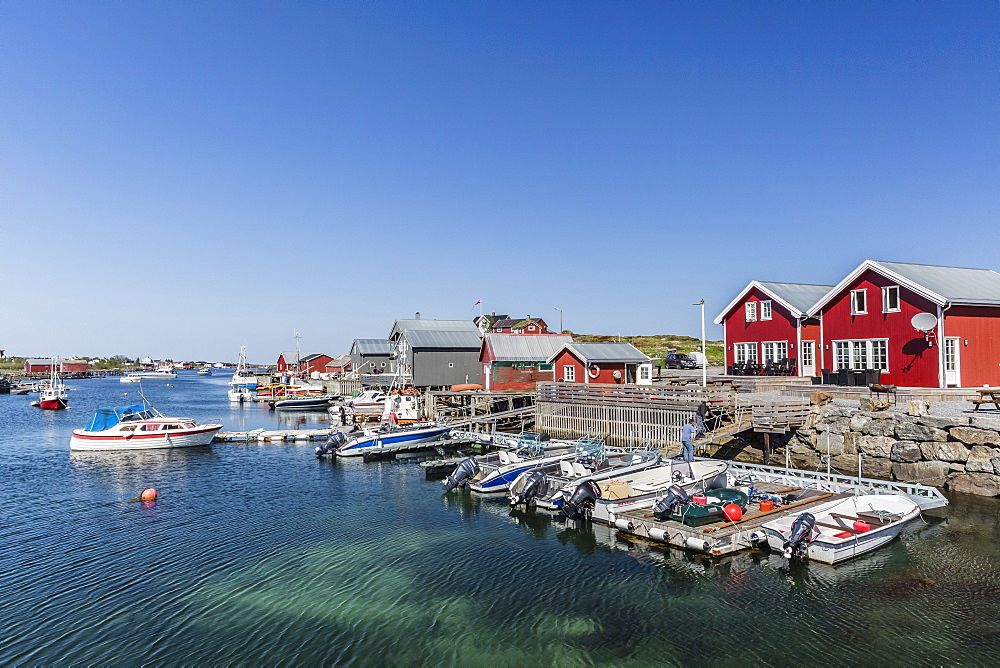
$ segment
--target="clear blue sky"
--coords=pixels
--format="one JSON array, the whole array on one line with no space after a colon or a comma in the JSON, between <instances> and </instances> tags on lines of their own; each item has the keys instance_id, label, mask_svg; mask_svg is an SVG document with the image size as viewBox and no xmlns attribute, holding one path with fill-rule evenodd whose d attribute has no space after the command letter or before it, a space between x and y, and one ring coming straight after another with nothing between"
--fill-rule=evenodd
<instances>
[{"instance_id":1,"label":"clear blue sky","mask_svg":"<svg viewBox=\"0 0 1000 668\"><path fill-rule=\"evenodd\" d=\"M395 318L464 319L485 311L540 316L580 333L700 335L698 299L706 298L710 339L722 334L710 321L751 279L834 284L865 258L1000 269L1000 92L997 2L6 2L0 5L0 223L3 255L0 307L0 347L15 355L125 355L183 359L233 359L246 343L252 361L271 362L301 334L302 350L346 353L353 339L387 337Z\"/></svg>"}]
</instances>

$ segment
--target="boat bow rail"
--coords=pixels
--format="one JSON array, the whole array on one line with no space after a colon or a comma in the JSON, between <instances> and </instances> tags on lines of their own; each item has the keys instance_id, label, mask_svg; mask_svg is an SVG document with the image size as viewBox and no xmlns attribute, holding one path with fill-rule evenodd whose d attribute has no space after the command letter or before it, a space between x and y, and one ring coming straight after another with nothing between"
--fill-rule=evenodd
<instances>
[{"instance_id":1,"label":"boat bow rail","mask_svg":"<svg viewBox=\"0 0 1000 668\"><path fill-rule=\"evenodd\" d=\"M937 488L914 483L909 483L843 475L819 471L814 472L733 461L729 461L729 475L736 479L744 478L749 482L765 482L778 484L788 487L798 487L815 489L823 492L861 494L867 493L888 494L903 494L910 498L921 510L925 510L942 507L948 504L948 499Z\"/></svg>"}]
</instances>

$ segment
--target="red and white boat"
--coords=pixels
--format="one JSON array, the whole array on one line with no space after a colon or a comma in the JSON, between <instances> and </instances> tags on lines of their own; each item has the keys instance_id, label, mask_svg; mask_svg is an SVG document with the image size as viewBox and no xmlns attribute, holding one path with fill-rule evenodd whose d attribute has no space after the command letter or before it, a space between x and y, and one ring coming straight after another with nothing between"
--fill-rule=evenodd
<instances>
[{"instance_id":1,"label":"red and white boat","mask_svg":"<svg viewBox=\"0 0 1000 668\"><path fill-rule=\"evenodd\" d=\"M39 386L40 397L38 402L31 402L35 405L42 409L53 410L59 410L67 408L68 398L68 392L61 379L56 371L58 362L56 359L52 359L50 370L50 378L48 382Z\"/></svg>"},{"instance_id":2,"label":"red and white boat","mask_svg":"<svg viewBox=\"0 0 1000 668\"><path fill-rule=\"evenodd\" d=\"M198 424L194 419L163 416L153 408L141 405L97 408L87 428L73 430L70 442L70 449L79 451L114 450L136 450L203 446L211 443L216 433L223 428L222 424Z\"/></svg>"}]
</instances>

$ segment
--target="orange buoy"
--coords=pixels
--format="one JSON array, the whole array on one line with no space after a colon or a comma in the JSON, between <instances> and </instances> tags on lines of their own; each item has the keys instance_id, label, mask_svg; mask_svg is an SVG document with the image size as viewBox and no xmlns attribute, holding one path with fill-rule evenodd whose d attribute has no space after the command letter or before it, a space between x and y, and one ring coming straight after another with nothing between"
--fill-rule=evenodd
<instances>
[{"instance_id":1,"label":"orange buoy","mask_svg":"<svg viewBox=\"0 0 1000 668\"><path fill-rule=\"evenodd\" d=\"M156 490L152 488L147 488L142 491L140 495L140 499L144 501L151 501L156 499L158 495Z\"/></svg>"},{"instance_id":2,"label":"orange buoy","mask_svg":"<svg viewBox=\"0 0 1000 668\"><path fill-rule=\"evenodd\" d=\"M734 522L740 520L742 517L742 508L738 505L734 503L731 503L724 506L723 513L727 519Z\"/></svg>"}]
</instances>

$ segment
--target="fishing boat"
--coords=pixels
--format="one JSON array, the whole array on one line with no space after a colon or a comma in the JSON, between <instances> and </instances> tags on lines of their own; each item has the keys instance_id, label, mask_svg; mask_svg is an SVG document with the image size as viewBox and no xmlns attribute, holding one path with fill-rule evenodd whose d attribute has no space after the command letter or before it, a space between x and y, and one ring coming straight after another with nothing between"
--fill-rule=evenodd
<instances>
[{"instance_id":1,"label":"fishing boat","mask_svg":"<svg viewBox=\"0 0 1000 668\"><path fill-rule=\"evenodd\" d=\"M206 366L201 368L197 370L197 375L206 376L213 376L212 368Z\"/></svg>"},{"instance_id":2,"label":"fishing boat","mask_svg":"<svg viewBox=\"0 0 1000 668\"><path fill-rule=\"evenodd\" d=\"M371 454L387 454L418 449L447 435L451 429L447 424L429 423L409 425L393 425L382 423L377 429L365 429L359 434L349 437L340 432L333 434L325 445L316 448L316 455L320 457L333 454L339 457L356 457Z\"/></svg>"},{"instance_id":3,"label":"fishing boat","mask_svg":"<svg viewBox=\"0 0 1000 668\"><path fill-rule=\"evenodd\" d=\"M761 525L771 549L782 554L787 559L807 560L830 564L835 564L878 548L898 536L904 525L918 516L921 511L911 498L901 494L865 494L836 500L802 513L789 513Z\"/></svg>"},{"instance_id":4,"label":"fishing boat","mask_svg":"<svg viewBox=\"0 0 1000 668\"><path fill-rule=\"evenodd\" d=\"M222 424L199 424L192 418L165 417L154 408L145 404L98 408L85 428L73 430L70 440L70 449L75 451L122 450L134 450L191 447L210 444L215 434L223 428Z\"/></svg>"},{"instance_id":5,"label":"fishing boat","mask_svg":"<svg viewBox=\"0 0 1000 668\"><path fill-rule=\"evenodd\" d=\"M726 474L729 463L719 460L701 459L690 462L670 458L660 466L640 471L632 475L595 483L596 492L593 498L584 497L571 504L572 497L560 507L561 513L571 518L589 519L613 526L616 514L635 509L650 508L666 495L669 489L674 485L688 494L723 487L729 482Z\"/></svg>"},{"instance_id":6,"label":"fishing boat","mask_svg":"<svg viewBox=\"0 0 1000 668\"><path fill-rule=\"evenodd\" d=\"M246 348L244 345L240 350L238 362L232 378L229 382L228 398L231 403L239 403L252 401L254 392L257 386L257 381L256 376L249 374L246 362Z\"/></svg>"},{"instance_id":7,"label":"fishing boat","mask_svg":"<svg viewBox=\"0 0 1000 668\"><path fill-rule=\"evenodd\" d=\"M524 472L510 484L508 491L511 506L539 507L548 510L558 510L580 484L586 481L608 481L617 478L626 478L641 471L660 466L660 455L652 450L609 450L601 439L581 439L577 445L574 460L561 459L551 464Z\"/></svg>"},{"instance_id":8,"label":"fishing boat","mask_svg":"<svg viewBox=\"0 0 1000 668\"><path fill-rule=\"evenodd\" d=\"M50 377L47 383L39 388L40 397L38 402L33 402L33 405L37 405L40 409L55 410L59 410L67 408L68 400L68 392L57 372L57 367L58 361L53 358L50 368Z\"/></svg>"}]
</instances>

